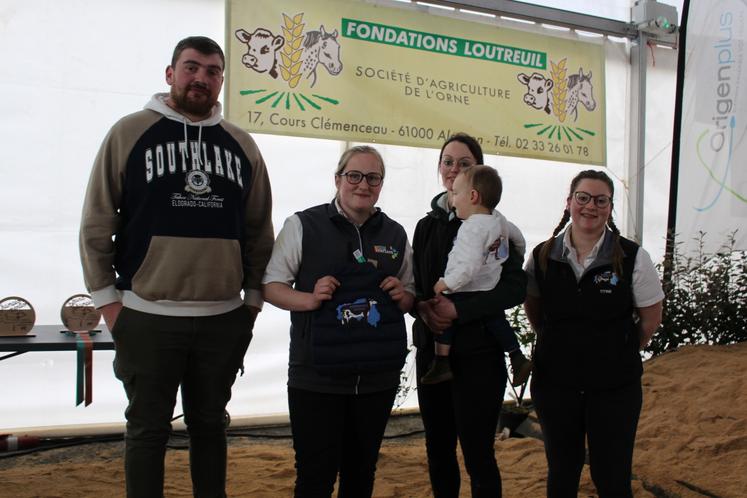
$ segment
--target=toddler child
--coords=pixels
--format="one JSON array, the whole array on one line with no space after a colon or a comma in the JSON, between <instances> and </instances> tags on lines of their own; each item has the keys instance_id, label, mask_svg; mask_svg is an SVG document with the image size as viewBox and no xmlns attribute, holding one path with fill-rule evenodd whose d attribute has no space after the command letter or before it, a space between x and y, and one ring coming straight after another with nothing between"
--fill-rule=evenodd
<instances>
[{"instance_id":1,"label":"toddler child","mask_svg":"<svg viewBox=\"0 0 747 498\"><path fill-rule=\"evenodd\" d=\"M523 255L525 248L525 242L520 230L495 209L502 192L502 182L496 170L486 165L475 165L462 170L454 180L451 197L451 204L459 218L463 220L450 253L444 275L434 286L434 293L447 295L451 300L457 300L465 295L455 293L484 291L493 289L499 281L503 263L508 257L509 238ZM513 375L512 386L518 386L526 382L532 369L532 362L525 357L521 350L515 334L505 317L502 315L485 323L486 328L497 337L504 351L509 354ZM435 356L429 370L421 379L421 384L434 384L453 379L448 357L454 332L451 328L435 335Z\"/></svg>"}]
</instances>

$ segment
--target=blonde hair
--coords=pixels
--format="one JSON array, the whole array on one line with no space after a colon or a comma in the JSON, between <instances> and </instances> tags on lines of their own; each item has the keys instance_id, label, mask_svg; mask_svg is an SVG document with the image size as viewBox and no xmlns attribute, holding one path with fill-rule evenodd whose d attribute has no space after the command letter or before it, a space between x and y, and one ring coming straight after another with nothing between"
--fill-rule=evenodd
<instances>
[{"instance_id":1,"label":"blonde hair","mask_svg":"<svg viewBox=\"0 0 747 498\"><path fill-rule=\"evenodd\" d=\"M382 179L385 175L385 167L383 159L379 152L373 147L365 145L358 145L360 146L355 146L348 149L342 154L338 162L337 168L334 175L339 175L343 173L350 159L357 154L365 154L365 153L374 155L378 161L381 169Z\"/></svg>"}]
</instances>

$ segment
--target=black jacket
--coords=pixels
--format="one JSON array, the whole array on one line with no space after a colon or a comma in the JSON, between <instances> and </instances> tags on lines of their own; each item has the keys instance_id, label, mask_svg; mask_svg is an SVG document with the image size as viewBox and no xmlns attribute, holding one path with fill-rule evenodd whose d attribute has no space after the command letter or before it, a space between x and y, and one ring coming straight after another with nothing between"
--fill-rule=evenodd
<instances>
[{"instance_id":1,"label":"black jacket","mask_svg":"<svg viewBox=\"0 0 747 498\"><path fill-rule=\"evenodd\" d=\"M455 332L451 350L451 355L468 355L473 352L484 352L489 349L500 353L500 346L496 337L486 330L483 321L501 314L506 310L522 303L525 297L527 278L522 268L523 257L511 244L509 257L503 265L500 281L493 290L473 293L470 297L454 303L457 310L458 318L453 324ZM416 300L426 300L434 297L433 286L444 273L452 246L461 222L456 216L440 207L438 202L445 192L436 196L431 203L432 210L417 223L413 241ZM413 328L413 341L419 352L426 351L429 355L433 350L433 333L417 315Z\"/></svg>"}]
</instances>

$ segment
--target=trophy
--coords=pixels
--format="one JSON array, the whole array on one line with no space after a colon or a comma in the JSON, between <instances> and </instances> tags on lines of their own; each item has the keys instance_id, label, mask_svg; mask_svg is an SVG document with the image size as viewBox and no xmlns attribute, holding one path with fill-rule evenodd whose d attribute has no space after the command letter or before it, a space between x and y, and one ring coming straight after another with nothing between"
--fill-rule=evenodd
<instances>
[{"instance_id":1,"label":"trophy","mask_svg":"<svg viewBox=\"0 0 747 498\"><path fill-rule=\"evenodd\" d=\"M91 336L100 332L100 330L94 330L101 320L101 313L95 308L92 298L85 294L76 294L67 299L63 304L61 310L61 319L67 330L61 331L67 335L76 337L77 362L76 389L76 407L85 401L85 406L91 405L92 399L92 362L93 342Z\"/></svg>"},{"instance_id":2,"label":"trophy","mask_svg":"<svg viewBox=\"0 0 747 498\"><path fill-rule=\"evenodd\" d=\"M100 331L94 329L100 322L101 314L94 306L93 300L89 295L83 294L77 294L68 298L63 304L61 310L61 319L68 331L75 333L97 333Z\"/></svg>"},{"instance_id":3,"label":"trophy","mask_svg":"<svg viewBox=\"0 0 747 498\"><path fill-rule=\"evenodd\" d=\"M34 336L28 333L32 330L35 320L35 312L31 304L23 298L12 296L0 299L0 337L7 336Z\"/></svg>"}]
</instances>

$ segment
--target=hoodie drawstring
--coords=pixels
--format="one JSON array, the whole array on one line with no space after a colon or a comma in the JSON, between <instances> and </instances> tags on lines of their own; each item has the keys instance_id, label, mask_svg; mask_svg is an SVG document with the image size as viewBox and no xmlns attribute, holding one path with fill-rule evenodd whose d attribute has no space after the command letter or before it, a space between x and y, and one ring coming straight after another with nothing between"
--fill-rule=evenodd
<instances>
[{"instance_id":1,"label":"hoodie drawstring","mask_svg":"<svg viewBox=\"0 0 747 498\"><path fill-rule=\"evenodd\" d=\"M197 146L198 154L197 152L198 158L198 162L201 167L203 166L202 155L201 136L203 127L200 123L198 130L198 148ZM185 145L189 150L189 144L187 128L187 120L183 118L183 122Z\"/></svg>"},{"instance_id":2,"label":"hoodie drawstring","mask_svg":"<svg viewBox=\"0 0 747 498\"><path fill-rule=\"evenodd\" d=\"M203 166L202 155L201 139L202 129L203 129L202 124L199 125L198 134L198 160L201 167Z\"/></svg>"}]
</instances>

